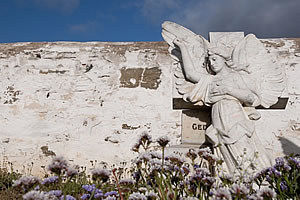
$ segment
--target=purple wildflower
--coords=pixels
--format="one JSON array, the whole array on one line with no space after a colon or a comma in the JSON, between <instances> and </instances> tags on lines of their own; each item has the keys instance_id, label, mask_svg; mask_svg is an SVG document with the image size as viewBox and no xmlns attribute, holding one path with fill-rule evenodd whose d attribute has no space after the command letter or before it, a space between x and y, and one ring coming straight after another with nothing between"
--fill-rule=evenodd
<instances>
[{"instance_id":1,"label":"purple wildflower","mask_svg":"<svg viewBox=\"0 0 300 200\"><path fill-rule=\"evenodd\" d=\"M152 141L152 137L145 131L143 132L142 133L139 138L139 143L142 143L140 144L148 142L151 143Z\"/></svg>"},{"instance_id":2,"label":"purple wildflower","mask_svg":"<svg viewBox=\"0 0 300 200\"><path fill-rule=\"evenodd\" d=\"M160 162L162 161L156 158L152 159L150 161L151 166L152 165L161 165L162 162Z\"/></svg>"},{"instance_id":3,"label":"purple wildflower","mask_svg":"<svg viewBox=\"0 0 300 200\"><path fill-rule=\"evenodd\" d=\"M161 147L165 148L170 141L170 140L167 136L164 136L160 137L156 140Z\"/></svg>"},{"instance_id":4,"label":"purple wildflower","mask_svg":"<svg viewBox=\"0 0 300 200\"><path fill-rule=\"evenodd\" d=\"M94 195L94 198L97 199L101 199L103 196L103 194L101 190L96 189L96 191Z\"/></svg>"},{"instance_id":5,"label":"purple wildflower","mask_svg":"<svg viewBox=\"0 0 300 200\"><path fill-rule=\"evenodd\" d=\"M146 196L140 193L133 193L129 196L128 200L147 200Z\"/></svg>"},{"instance_id":6,"label":"purple wildflower","mask_svg":"<svg viewBox=\"0 0 300 200\"><path fill-rule=\"evenodd\" d=\"M223 199L226 200L231 200L232 198L230 193L227 189L223 188L220 188L214 192L214 194L215 198L213 199L219 200Z\"/></svg>"},{"instance_id":7,"label":"purple wildflower","mask_svg":"<svg viewBox=\"0 0 300 200\"><path fill-rule=\"evenodd\" d=\"M280 183L280 187L282 191L286 191L288 188L285 181L283 181Z\"/></svg>"},{"instance_id":8,"label":"purple wildflower","mask_svg":"<svg viewBox=\"0 0 300 200\"><path fill-rule=\"evenodd\" d=\"M195 150L193 149L189 149L189 150L185 155L193 161L197 158L197 154Z\"/></svg>"},{"instance_id":9,"label":"purple wildflower","mask_svg":"<svg viewBox=\"0 0 300 200\"><path fill-rule=\"evenodd\" d=\"M95 184L91 185L83 185L82 188L86 191L92 193L96 188Z\"/></svg>"},{"instance_id":10,"label":"purple wildflower","mask_svg":"<svg viewBox=\"0 0 300 200\"><path fill-rule=\"evenodd\" d=\"M284 164L284 170L286 171L290 171L291 169L291 168L288 164Z\"/></svg>"},{"instance_id":11,"label":"purple wildflower","mask_svg":"<svg viewBox=\"0 0 300 200\"><path fill-rule=\"evenodd\" d=\"M38 185L33 189L37 191L40 190L40 186Z\"/></svg>"},{"instance_id":12,"label":"purple wildflower","mask_svg":"<svg viewBox=\"0 0 300 200\"><path fill-rule=\"evenodd\" d=\"M263 200L263 198L261 197L259 197L255 194L253 194L247 197L248 200Z\"/></svg>"},{"instance_id":13,"label":"purple wildflower","mask_svg":"<svg viewBox=\"0 0 300 200\"><path fill-rule=\"evenodd\" d=\"M281 172L279 171L274 167L270 167L268 171L268 175L272 176L273 175L277 177L280 177L281 176Z\"/></svg>"},{"instance_id":14,"label":"purple wildflower","mask_svg":"<svg viewBox=\"0 0 300 200\"><path fill-rule=\"evenodd\" d=\"M89 199L91 195L89 194L83 194L80 198L80 199L85 200Z\"/></svg>"},{"instance_id":15,"label":"purple wildflower","mask_svg":"<svg viewBox=\"0 0 300 200\"><path fill-rule=\"evenodd\" d=\"M177 154L174 154L173 152L173 154L166 156L165 160L170 161L171 164L179 166L182 166L185 161L182 157Z\"/></svg>"},{"instance_id":16,"label":"purple wildflower","mask_svg":"<svg viewBox=\"0 0 300 200\"><path fill-rule=\"evenodd\" d=\"M143 132L139 137L137 141L134 145L131 150L137 152L138 152L141 145L142 145L145 150L148 149L149 146L152 142L152 138L147 132Z\"/></svg>"},{"instance_id":17,"label":"purple wildflower","mask_svg":"<svg viewBox=\"0 0 300 200\"><path fill-rule=\"evenodd\" d=\"M116 197L112 197L110 196L104 199L105 200L117 200Z\"/></svg>"},{"instance_id":18,"label":"purple wildflower","mask_svg":"<svg viewBox=\"0 0 300 200\"><path fill-rule=\"evenodd\" d=\"M150 192L150 193L146 195L147 199L148 200L154 200L159 199L158 195L156 193L152 192Z\"/></svg>"},{"instance_id":19,"label":"purple wildflower","mask_svg":"<svg viewBox=\"0 0 300 200\"><path fill-rule=\"evenodd\" d=\"M232 194L233 194L238 197L244 196L242 197L244 197L249 193L249 189L244 185L233 184L230 190Z\"/></svg>"},{"instance_id":20,"label":"purple wildflower","mask_svg":"<svg viewBox=\"0 0 300 200\"><path fill-rule=\"evenodd\" d=\"M41 180L37 177L33 176L29 175L31 176L24 176L15 181L14 182L12 186L14 187L18 187L21 188L26 191L27 190L33 187L34 185L42 183L41 182Z\"/></svg>"},{"instance_id":21,"label":"purple wildflower","mask_svg":"<svg viewBox=\"0 0 300 200\"><path fill-rule=\"evenodd\" d=\"M260 197L266 199L272 199L276 197L276 194L272 189L268 188L263 188L257 191L257 197Z\"/></svg>"},{"instance_id":22,"label":"purple wildflower","mask_svg":"<svg viewBox=\"0 0 300 200\"><path fill-rule=\"evenodd\" d=\"M52 172L59 175L62 173L62 170L66 170L68 167L68 162L62 157L56 156L58 157L54 157L51 162L48 166L47 169Z\"/></svg>"},{"instance_id":23,"label":"purple wildflower","mask_svg":"<svg viewBox=\"0 0 300 200\"><path fill-rule=\"evenodd\" d=\"M268 174L269 168L264 168L260 173L262 177L264 177Z\"/></svg>"},{"instance_id":24,"label":"purple wildflower","mask_svg":"<svg viewBox=\"0 0 300 200\"><path fill-rule=\"evenodd\" d=\"M206 152L205 151L202 155L203 158L209 162L213 163L218 161L218 158L214 155L210 153Z\"/></svg>"},{"instance_id":25,"label":"purple wildflower","mask_svg":"<svg viewBox=\"0 0 300 200\"><path fill-rule=\"evenodd\" d=\"M215 178L211 177L204 177L202 180L206 186L212 186L215 182Z\"/></svg>"},{"instance_id":26,"label":"purple wildflower","mask_svg":"<svg viewBox=\"0 0 300 200\"><path fill-rule=\"evenodd\" d=\"M268 182L272 182L272 178L268 175L267 174L266 179Z\"/></svg>"},{"instance_id":27,"label":"purple wildflower","mask_svg":"<svg viewBox=\"0 0 300 200\"><path fill-rule=\"evenodd\" d=\"M190 173L190 169L188 167L184 166L182 166L181 170L184 175L188 175Z\"/></svg>"},{"instance_id":28,"label":"purple wildflower","mask_svg":"<svg viewBox=\"0 0 300 200\"><path fill-rule=\"evenodd\" d=\"M130 187L134 185L135 183L135 181L131 179L123 179L119 181L119 184L125 186Z\"/></svg>"},{"instance_id":29,"label":"purple wildflower","mask_svg":"<svg viewBox=\"0 0 300 200\"><path fill-rule=\"evenodd\" d=\"M255 177L254 175L254 180L261 178L262 174L263 173L260 172L256 173Z\"/></svg>"},{"instance_id":30,"label":"purple wildflower","mask_svg":"<svg viewBox=\"0 0 300 200\"><path fill-rule=\"evenodd\" d=\"M276 164L275 165L276 169L277 168L283 167L285 163L284 158L280 157L279 157L275 159Z\"/></svg>"},{"instance_id":31,"label":"purple wildflower","mask_svg":"<svg viewBox=\"0 0 300 200\"><path fill-rule=\"evenodd\" d=\"M117 196L118 194L118 192L116 191L111 191L104 194L105 197L112 196Z\"/></svg>"},{"instance_id":32,"label":"purple wildflower","mask_svg":"<svg viewBox=\"0 0 300 200\"><path fill-rule=\"evenodd\" d=\"M59 200L75 200L77 199L72 196L70 195L63 196L65 195L61 196Z\"/></svg>"},{"instance_id":33,"label":"purple wildflower","mask_svg":"<svg viewBox=\"0 0 300 200\"><path fill-rule=\"evenodd\" d=\"M195 169L196 174L204 176L209 176L210 175L210 171L206 168L199 168Z\"/></svg>"},{"instance_id":34,"label":"purple wildflower","mask_svg":"<svg viewBox=\"0 0 300 200\"><path fill-rule=\"evenodd\" d=\"M194 164L193 168L194 166L194 170L195 169L200 167L200 165L196 164Z\"/></svg>"},{"instance_id":35,"label":"purple wildflower","mask_svg":"<svg viewBox=\"0 0 300 200\"><path fill-rule=\"evenodd\" d=\"M62 191L60 190L52 190L47 193L55 196L58 197L60 197L62 195Z\"/></svg>"},{"instance_id":36,"label":"purple wildflower","mask_svg":"<svg viewBox=\"0 0 300 200\"><path fill-rule=\"evenodd\" d=\"M144 162L147 162L151 160L152 159L151 155L147 152L142 152L144 153L140 153L138 157L135 161L136 164Z\"/></svg>"},{"instance_id":37,"label":"purple wildflower","mask_svg":"<svg viewBox=\"0 0 300 200\"><path fill-rule=\"evenodd\" d=\"M57 176L51 176L49 177L44 179L42 182L43 185L47 185L53 183L57 183L59 179L59 177Z\"/></svg>"},{"instance_id":38,"label":"purple wildflower","mask_svg":"<svg viewBox=\"0 0 300 200\"><path fill-rule=\"evenodd\" d=\"M24 195L23 194L23 199L26 200L46 200L44 199L51 200L55 200L57 199L56 196L52 195L42 191L37 191L33 190L29 192Z\"/></svg>"},{"instance_id":39,"label":"purple wildflower","mask_svg":"<svg viewBox=\"0 0 300 200\"><path fill-rule=\"evenodd\" d=\"M281 172L277 170L274 170L274 174L276 177L280 177L281 176Z\"/></svg>"},{"instance_id":40,"label":"purple wildflower","mask_svg":"<svg viewBox=\"0 0 300 200\"><path fill-rule=\"evenodd\" d=\"M72 177L78 174L78 170L75 169L71 167L68 167L66 171L66 175L69 177Z\"/></svg>"},{"instance_id":41,"label":"purple wildflower","mask_svg":"<svg viewBox=\"0 0 300 200\"><path fill-rule=\"evenodd\" d=\"M136 171L138 172L134 172L132 175L133 177L136 181L137 183L141 177L141 176L140 172Z\"/></svg>"},{"instance_id":42,"label":"purple wildflower","mask_svg":"<svg viewBox=\"0 0 300 200\"><path fill-rule=\"evenodd\" d=\"M91 172L92 174L92 179L94 180L98 180L98 179L104 182L107 182L109 178L110 174L110 171L106 169L95 169Z\"/></svg>"},{"instance_id":43,"label":"purple wildflower","mask_svg":"<svg viewBox=\"0 0 300 200\"><path fill-rule=\"evenodd\" d=\"M296 165L296 166L299 170L300 166L300 160L297 160L295 156L295 158L293 157L289 157L288 160L291 165Z\"/></svg>"}]
</instances>

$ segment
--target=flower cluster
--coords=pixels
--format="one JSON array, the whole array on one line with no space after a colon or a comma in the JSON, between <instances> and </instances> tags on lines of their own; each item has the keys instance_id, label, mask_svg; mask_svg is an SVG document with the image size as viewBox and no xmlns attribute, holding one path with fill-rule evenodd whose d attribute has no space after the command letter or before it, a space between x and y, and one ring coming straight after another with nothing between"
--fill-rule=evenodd
<instances>
[{"instance_id":1,"label":"flower cluster","mask_svg":"<svg viewBox=\"0 0 300 200\"><path fill-rule=\"evenodd\" d=\"M117 197L118 196L118 192L116 191L112 191L105 193L104 196L107 197Z\"/></svg>"},{"instance_id":2,"label":"flower cluster","mask_svg":"<svg viewBox=\"0 0 300 200\"><path fill-rule=\"evenodd\" d=\"M47 193L48 192L38 191L33 190L29 192L24 195L23 194L23 199L26 200L57 200L58 198L54 195Z\"/></svg>"},{"instance_id":3,"label":"flower cluster","mask_svg":"<svg viewBox=\"0 0 300 200\"><path fill-rule=\"evenodd\" d=\"M40 179L37 177L29 175L30 176L24 176L19 179L15 181L14 180L13 187L21 188L24 191L26 191L41 183L41 179Z\"/></svg>"},{"instance_id":4,"label":"flower cluster","mask_svg":"<svg viewBox=\"0 0 300 200\"><path fill-rule=\"evenodd\" d=\"M95 184L91 185L83 185L82 188L87 192L89 192L84 194L81 197L82 200L85 200L93 198L96 199L102 199L103 195L104 196L102 191L101 190L96 188Z\"/></svg>"},{"instance_id":5,"label":"flower cluster","mask_svg":"<svg viewBox=\"0 0 300 200\"><path fill-rule=\"evenodd\" d=\"M71 195L63 195L58 199L61 200L76 200L76 198Z\"/></svg>"},{"instance_id":6,"label":"flower cluster","mask_svg":"<svg viewBox=\"0 0 300 200\"><path fill-rule=\"evenodd\" d=\"M139 137L137 141L133 146L131 150L137 152L139 152L140 145L141 146L146 150L148 149L150 145L153 141L152 142L152 138L147 132L143 132Z\"/></svg>"},{"instance_id":7,"label":"flower cluster","mask_svg":"<svg viewBox=\"0 0 300 200\"><path fill-rule=\"evenodd\" d=\"M42 184L45 185L56 183L58 183L59 177L57 176L51 176L47 178L45 178L42 182Z\"/></svg>"},{"instance_id":8,"label":"flower cluster","mask_svg":"<svg viewBox=\"0 0 300 200\"><path fill-rule=\"evenodd\" d=\"M128 200L147 200L147 197L144 195L140 193L133 193L129 196Z\"/></svg>"},{"instance_id":9,"label":"flower cluster","mask_svg":"<svg viewBox=\"0 0 300 200\"><path fill-rule=\"evenodd\" d=\"M221 167L222 160L215 156L210 148L191 149L184 153L171 153L165 148L170 141L167 137L162 137L157 140L158 145L149 146L153 143L151 136L147 133L143 133L139 138L136 147L134 150L139 153L131 168L118 168L114 166L112 170L104 169L95 169L91 171L91 176L86 175L85 171L80 171L69 167L67 161L61 157L55 157L52 161L48 168L54 175L43 179L43 181L36 177L32 176L28 176L22 177L14 182L13 186L25 200L37 200L41 199L56 200L72 200L76 199L89 200L99 199L100 200L115 200L119 199L140 200L175 199L184 200L209 199L223 199L227 200L240 199L251 199L255 200L266 199L295 199L299 198L300 190L299 184L300 180L300 162L299 158L291 156L282 158L277 158L274 165L261 171L255 175L248 173L242 174L240 170L236 173L229 175ZM139 151L139 147L143 147L145 151ZM160 152L156 152L159 148Z\"/></svg>"},{"instance_id":10,"label":"flower cluster","mask_svg":"<svg viewBox=\"0 0 300 200\"><path fill-rule=\"evenodd\" d=\"M106 169L95 169L91 171L92 175L92 179L95 180L101 181L103 182L107 182L109 179L110 175L110 171Z\"/></svg>"},{"instance_id":11,"label":"flower cluster","mask_svg":"<svg viewBox=\"0 0 300 200\"><path fill-rule=\"evenodd\" d=\"M47 193L53 196L56 196L57 198L61 197L63 193L62 192L61 190L52 190Z\"/></svg>"},{"instance_id":12,"label":"flower cluster","mask_svg":"<svg viewBox=\"0 0 300 200\"><path fill-rule=\"evenodd\" d=\"M164 136L160 137L156 140L161 147L165 148L170 141L170 140L167 136Z\"/></svg>"},{"instance_id":13,"label":"flower cluster","mask_svg":"<svg viewBox=\"0 0 300 200\"><path fill-rule=\"evenodd\" d=\"M50 164L49 164L47 169L52 172L58 175L59 175L64 171L62 170L67 170L68 168L68 163L64 158L60 156L57 156L53 158Z\"/></svg>"}]
</instances>

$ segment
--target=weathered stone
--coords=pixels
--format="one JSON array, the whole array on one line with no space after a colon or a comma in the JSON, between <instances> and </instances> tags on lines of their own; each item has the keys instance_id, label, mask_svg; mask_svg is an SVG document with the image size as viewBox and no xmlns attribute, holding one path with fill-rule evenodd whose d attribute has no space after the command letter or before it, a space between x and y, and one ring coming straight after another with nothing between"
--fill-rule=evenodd
<instances>
[{"instance_id":1,"label":"weathered stone","mask_svg":"<svg viewBox=\"0 0 300 200\"><path fill-rule=\"evenodd\" d=\"M182 144L194 144L201 145L205 143L206 142L205 137L205 131L210 124L210 112L206 111L192 110L183 110L182 113L182 136L181 141L182 139Z\"/></svg>"},{"instance_id":2,"label":"weathered stone","mask_svg":"<svg viewBox=\"0 0 300 200\"><path fill-rule=\"evenodd\" d=\"M52 151L48 149L48 146L43 146L41 147L42 153L46 156L56 156L56 154Z\"/></svg>"},{"instance_id":3,"label":"weathered stone","mask_svg":"<svg viewBox=\"0 0 300 200\"><path fill-rule=\"evenodd\" d=\"M121 70L121 75L120 79L121 87L122 87L132 88L141 87L149 89L156 89L158 88L161 81L160 80L161 71L158 67L146 68L145 69L141 68L127 68L123 67Z\"/></svg>"},{"instance_id":4,"label":"weathered stone","mask_svg":"<svg viewBox=\"0 0 300 200\"><path fill-rule=\"evenodd\" d=\"M168 54L168 45L164 42L147 42L113 43L91 42L82 43L78 42L47 42L45 43L26 43L0 44L0 137L2 142L0 146L1 159L4 164L10 162L14 164L15 169L31 168L33 162L33 173L43 175L45 171L39 166L46 166L52 157L44 155L40 148L49 144L48 151L52 151L57 155L62 155L77 165L91 167L90 160L97 161L93 164L99 166L101 161L106 161L108 165L129 162L135 155L130 149L137 139L140 133L147 130L154 139L167 134L171 140L172 146L181 144L181 111L172 109L172 74L173 61ZM300 86L299 82L300 66L300 59L294 55L297 50L296 39L263 39L272 43L277 44L283 41L285 46L275 48L270 45L266 49L280 62L280 66L286 70L289 101L285 109L277 110L260 110L262 117L256 124L257 131L266 133L261 138L263 144L273 156L282 156L286 152L290 152L278 137L280 136L299 146L297 142L300 138L299 133L289 121L300 123ZM135 87L123 87L120 79L122 67L126 69L141 68L142 73L154 74L150 81L137 78L141 82ZM112 136L120 143L113 143L104 139ZM63 73L51 73L41 74L40 71L49 73L49 70L56 71L67 71ZM145 88L140 85L145 82L150 83L150 88ZM142 63L139 58L147 55ZM89 65L93 65L92 69L86 72ZM10 98L12 103L3 103ZM110 61L105 58L117 57ZM129 125L125 129L122 128L123 124ZM77 58L67 58L67 55L73 56ZM12 86L14 90L6 90ZM288 52L284 56L281 52ZM13 102L13 97L18 99Z\"/></svg>"}]
</instances>

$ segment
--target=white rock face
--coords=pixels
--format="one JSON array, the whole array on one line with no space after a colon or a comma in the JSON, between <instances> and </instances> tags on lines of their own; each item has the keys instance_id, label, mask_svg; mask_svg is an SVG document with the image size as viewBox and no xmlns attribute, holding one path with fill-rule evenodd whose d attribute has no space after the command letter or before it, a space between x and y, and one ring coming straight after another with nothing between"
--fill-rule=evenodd
<instances>
[{"instance_id":1,"label":"white rock face","mask_svg":"<svg viewBox=\"0 0 300 200\"><path fill-rule=\"evenodd\" d=\"M26 173L30 170L36 174L43 174L43 170L53 155L63 155L72 163L87 167L100 166L106 162L112 164L128 163L135 156L130 150L140 133L147 131L155 138L166 134L170 138L173 145L180 144L181 134L181 110L172 110L172 96L173 60L169 57L166 42L116 43L90 42L86 43L68 42L56 42L54 43L26 43L0 44L0 135L1 167L8 167L8 162L13 163L14 167L22 170ZM299 81L300 69L300 39L273 39L271 40L261 40L272 56L276 57L286 71L287 79L287 89L286 94L289 98L286 108L278 110L260 110L262 117L256 124L257 132L263 143L274 156L279 156L293 152L300 153L300 85Z\"/></svg>"}]
</instances>

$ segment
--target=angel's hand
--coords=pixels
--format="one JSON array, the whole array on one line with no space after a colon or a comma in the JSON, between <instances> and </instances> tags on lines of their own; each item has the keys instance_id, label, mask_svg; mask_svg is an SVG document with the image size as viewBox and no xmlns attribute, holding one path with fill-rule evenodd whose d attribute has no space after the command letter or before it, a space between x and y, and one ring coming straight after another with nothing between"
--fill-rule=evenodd
<instances>
[{"instance_id":1,"label":"angel's hand","mask_svg":"<svg viewBox=\"0 0 300 200\"><path fill-rule=\"evenodd\" d=\"M215 82L211 84L210 90L210 94L213 96L219 96L228 94L229 91L227 87L222 85L220 84L222 83L216 82Z\"/></svg>"}]
</instances>

